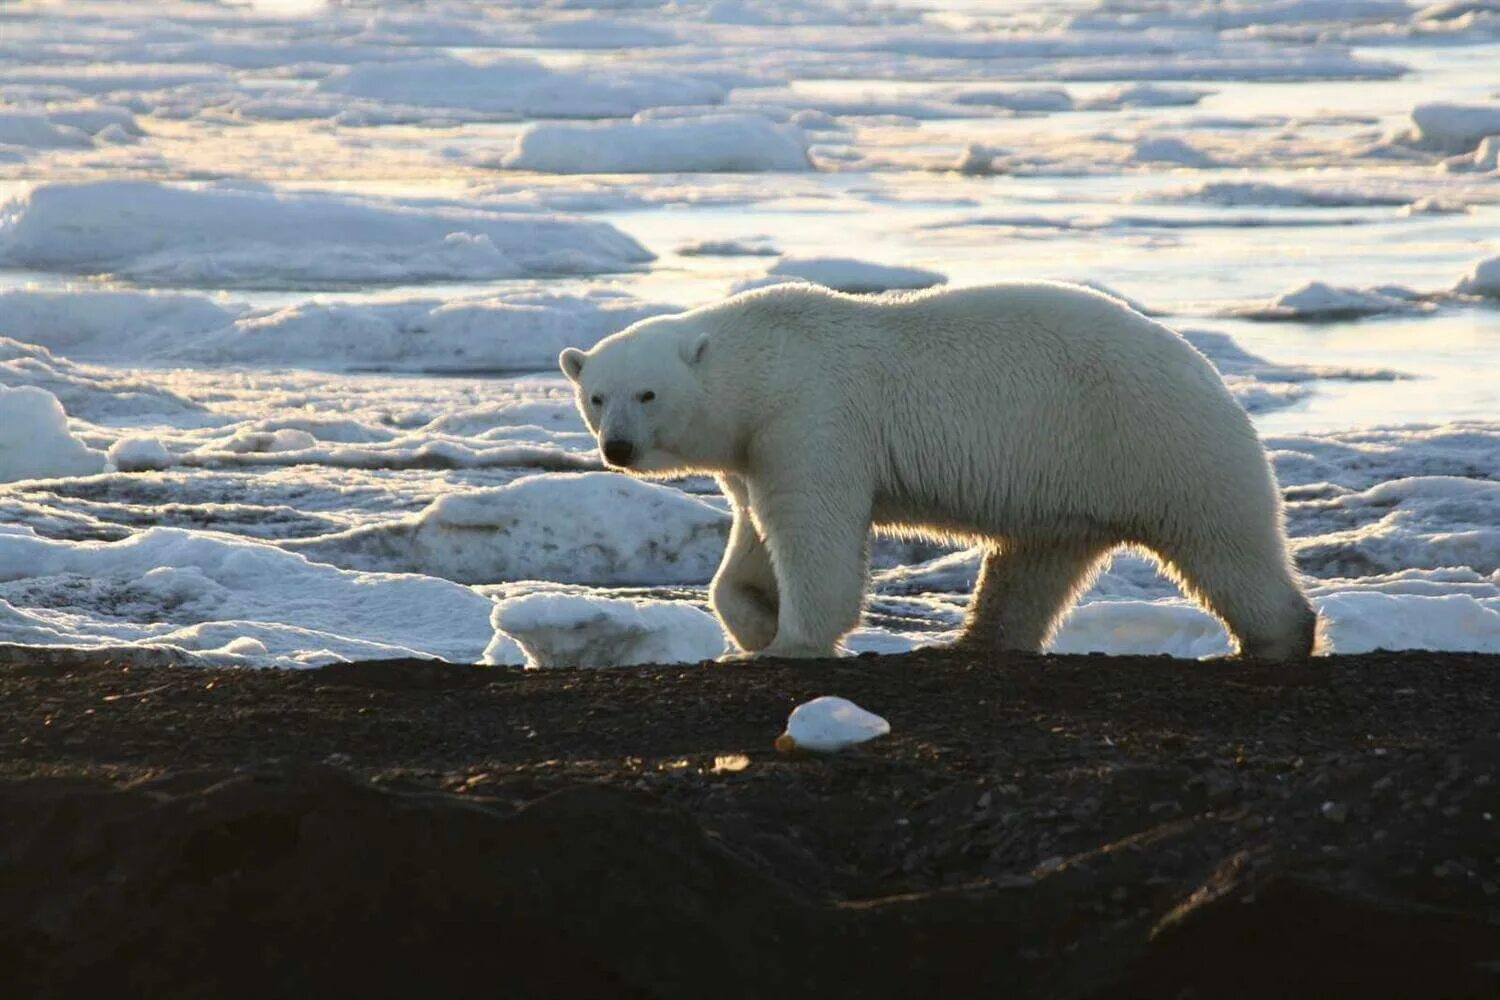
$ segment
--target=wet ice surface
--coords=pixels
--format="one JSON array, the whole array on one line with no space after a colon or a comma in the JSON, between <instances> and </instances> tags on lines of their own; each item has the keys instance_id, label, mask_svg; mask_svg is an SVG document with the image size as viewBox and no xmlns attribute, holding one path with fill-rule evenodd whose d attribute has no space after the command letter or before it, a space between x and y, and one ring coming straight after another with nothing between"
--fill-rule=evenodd
<instances>
[{"instance_id":1,"label":"wet ice surface","mask_svg":"<svg viewBox=\"0 0 1500 1000\"><path fill-rule=\"evenodd\" d=\"M1491 5L1328 0L1014 3L755 0L331 5L307 3L14 3L0 32L0 541L0 641L167 646L188 661L295 665L412 653L519 663L526 651L494 630L509 619L538 664L628 647L641 656L691 659L716 647L699 614L728 519L709 482L646 486L604 473L551 359L642 318L792 275L864 289L1036 278L1086 280L1180 328L1219 368L1264 435L1286 492L1295 554L1338 650L1393 646L1500 649L1500 173L1500 10ZM1057 649L1206 655L1225 649L1224 632L1137 556L1120 556L1057 638ZM946 638L961 620L977 559L934 545L879 542L868 617L849 647L892 651Z\"/></svg>"}]
</instances>

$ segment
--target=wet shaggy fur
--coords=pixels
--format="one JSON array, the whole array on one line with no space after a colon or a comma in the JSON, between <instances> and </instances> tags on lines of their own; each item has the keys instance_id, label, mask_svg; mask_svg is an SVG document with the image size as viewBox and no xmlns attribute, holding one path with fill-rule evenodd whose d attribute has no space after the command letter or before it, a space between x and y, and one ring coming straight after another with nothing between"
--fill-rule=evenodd
<instances>
[{"instance_id":1,"label":"wet shaggy fur","mask_svg":"<svg viewBox=\"0 0 1500 1000\"><path fill-rule=\"evenodd\" d=\"M711 595L715 612L744 652L779 656L826 657L858 622L866 588L871 527L983 546L986 553L962 643L983 648L1039 650L1115 548L1134 545L1154 555L1184 590L1222 620L1244 654L1270 659L1306 655L1313 647L1317 617L1295 581L1287 553L1279 488L1253 427L1212 366L1176 333L1104 294L1059 283L1018 283L893 297L851 296L803 285L766 288L683 314L645 320L583 352L569 348L560 359L587 423L618 464L639 475L715 474L734 508L734 525Z\"/></svg>"}]
</instances>

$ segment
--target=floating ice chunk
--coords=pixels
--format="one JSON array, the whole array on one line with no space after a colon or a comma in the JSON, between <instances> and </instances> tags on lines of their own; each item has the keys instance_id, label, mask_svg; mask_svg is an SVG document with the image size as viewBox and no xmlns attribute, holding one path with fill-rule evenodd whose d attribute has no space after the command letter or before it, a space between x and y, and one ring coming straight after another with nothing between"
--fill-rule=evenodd
<instances>
[{"instance_id":1,"label":"floating ice chunk","mask_svg":"<svg viewBox=\"0 0 1500 1000\"><path fill-rule=\"evenodd\" d=\"M1422 197L1402 206L1398 213L1403 216L1438 215L1450 215L1467 214L1473 210L1463 202L1431 197ZM1496 149L1500 149L1499 143Z\"/></svg>"},{"instance_id":2,"label":"floating ice chunk","mask_svg":"<svg viewBox=\"0 0 1500 1000\"><path fill-rule=\"evenodd\" d=\"M812 169L805 143L797 127L776 124L762 115L721 115L687 118L594 123L539 123L530 126L517 137L514 148L501 162L507 168L559 173L635 173L792 171Z\"/></svg>"},{"instance_id":3,"label":"floating ice chunk","mask_svg":"<svg viewBox=\"0 0 1500 1000\"><path fill-rule=\"evenodd\" d=\"M259 186L185 188L144 181L43 184L0 205L0 265L79 274L111 272L134 280L173 284L214 284L226 287L266 287L313 282L376 282L500 278L625 270L652 258L640 245L606 223L535 213L508 213L480 207L439 206L317 192L283 193Z\"/></svg>"},{"instance_id":4,"label":"floating ice chunk","mask_svg":"<svg viewBox=\"0 0 1500 1000\"><path fill-rule=\"evenodd\" d=\"M20 111L0 111L0 145L18 146L33 149L88 148L93 146L93 139L88 133L75 126L54 122L45 113Z\"/></svg>"},{"instance_id":5,"label":"floating ice chunk","mask_svg":"<svg viewBox=\"0 0 1500 1000\"><path fill-rule=\"evenodd\" d=\"M1080 101L1078 105L1081 110L1110 110L1132 107L1193 106L1213 91L1197 88L1177 87L1141 82L1114 86L1095 97Z\"/></svg>"},{"instance_id":6,"label":"floating ice chunk","mask_svg":"<svg viewBox=\"0 0 1500 1000\"><path fill-rule=\"evenodd\" d=\"M1073 110L1074 100L1065 89L1054 87L1040 88L1001 89L989 88L965 89L951 95L950 99L956 104L996 107L1019 112L1057 112Z\"/></svg>"},{"instance_id":7,"label":"floating ice chunk","mask_svg":"<svg viewBox=\"0 0 1500 1000\"><path fill-rule=\"evenodd\" d=\"M630 116L646 108L667 105L717 104L725 98L725 90L717 84L685 75L634 68L619 68L598 60L583 68L553 68L531 59L495 56L466 59L451 56L437 59L352 66L333 73L318 84L322 91L421 107L459 109L532 118L598 118Z\"/></svg>"},{"instance_id":8,"label":"floating ice chunk","mask_svg":"<svg viewBox=\"0 0 1500 1000\"><path fill-rule=\"evenodd\" d=\"M1144 137L1135 141L1126 157L1128 161L1143 163L1170 163L1194 167L1208 167L1216 164L1213 158L1184 140L1169 136Z\"/></svg>"},{"instance_id":9,"label":"floating ice chunk","mask_svg":"<svg viewBox=\"0 0 1500 1000\"><path fill-rule=\"evenodd\" d=\"M564 594L537 593L500 602L493 611L492 623L497 633L511 637L524 653L528 669L572 666L598 668L640 664L694 662L717 658L725 649L724 633L712 615L681 601L635 600ZM497 648L486 655L500 654Z\"/></svg>"},{"instance_id":10,"label":"floating ice chunk","mask_svg":"<svg viewBox=\"0 0 1500 1000\"><path fill-rule=\"evenodd\" d=\"M1361 189L1282 184L1252 181L1211 181L1161 195L1153 195L1152 199L1201 202L1224 206L1345 207L1403 205L1412 200L1407 191L1391 191L1369 188Z\"/></svg>"},{"instance_id":11,"label":"floating ice chunk","mask_svg":"<svg viewBox=\"0 0 1500 1000\"><path fill-rule=\"evenodd\" d=\"M919 268L887 265L847 258L826 257L808 258L782 258L770 268L766 276L736 285L734 291L793 281L805 281L850 293L871 293L892 290L919 289L944 284L947 278L940 273Z\"/></svg>"},{"instance_id":12,"label":"floating ice chunk","mask_svg":"<svg viewBox=\"0 0 1500 1000\"><path fill-rule=\"evenodd\" d=\"M888 734L891 728L888 721L841 697L823 696L797 706L789 716L785 732L775 741L776 748L784 752L803 751L818 753L835 753Z\"/></svg>"},{"instance_id":13,"label":"floating ice chunk","mask_svg":"<svg viewBox=\"0 0 1500 1000\"><path fill-rule=\"evenodd\" d=\"M1455 290L1461 294L1500 298L1500 255L1477 262L1465 276L1455 285Z\"/></svg>"},{"instance_id":14,"label":"floating ice chunk","mask_svg":"<svg viewBox=\"0 0 1500 1000\"><path fill-rule=\"evenodd\" d=\"M1500 170L1500 134L1485 137L1472 152L1449 157L1441 165L1443 169L1449 172L1479 172Z\"/></svg>"},{"instance_id":15,"label":"floating ice chunk","mask_svg":"<svg viewBox=\"0 0 1500 1000\"><path fill-rule=\"evenodd\" d=\"M69 431L66 415L56 396L44 390L29 386L9 388L0 385L0 483L25 479L90 475L105 470L105 455L87 446Z\"/></svg>"},{"instance_id":16,"label":"floating ice chunk","mask_svg":"<svg viewBox=\"0 0 1500 1000\"><path fill-rule=\"evenodd\" d=\"M1500 105L1467 105L1447 103L1430 103L1416 106L1411 113L1414 128L1404 137L1406 142L1420 148L1448 154L1459 154L1473 151L1486 137L1500 135Z\"/></svg>"},{"instance_id":17,"label":"floating ice chunk","mask_svg":"<svg viewBox=\"0 0 1500 1000\"><path fill-rule=\"evenodd\" d=\"M130 436L118 440L108 449L107 456L109 462L120 472L159 471L170 467L174 461L172 455L156 437Z\"/></svg>"},{"instance_id":18,"label":"floating ice chunk","mask_svg":"<svg viewBox=\"0 0 1500 1000\"><path fill-rule=\"evenodd\" d=\"M690 242L677 247L675 252L683 256L779 256L781 252L775 245L766 240L757 238L753 240L703 240Z\"/></svg>"},{"instance_id":19,"label":"floating ice chunk","mask_svg":"<svg viewBox=\"0 0 1500 1000\"><path fill-rule=\"evenodd\" d=\"M1230 314L1258 320L1287 320L1322 321L1394 313L1412 313L1432 310L1433 305L1420 299L1418 293L1406 288L1393 286L1371 289L1359 289L1335 287L1319 281L1313 281L1282 293L1266 303L1230 310Z\"/></svg>"},{"instance_id":20,"label":"floating ice chunk","mask_svg":"<svg viewBox=\"0 0 1500 1000\"><path fill-rule=\"evenodd\" d=\"M355 569L416 572L471 584L533 579L602 585L704 583L714 575L730 519L722 509L673 488L606 472L574 474L545 474L525 477L503 487L443 495L416 517L282 544L320 561Z\"/></svg>"}]
</instances>

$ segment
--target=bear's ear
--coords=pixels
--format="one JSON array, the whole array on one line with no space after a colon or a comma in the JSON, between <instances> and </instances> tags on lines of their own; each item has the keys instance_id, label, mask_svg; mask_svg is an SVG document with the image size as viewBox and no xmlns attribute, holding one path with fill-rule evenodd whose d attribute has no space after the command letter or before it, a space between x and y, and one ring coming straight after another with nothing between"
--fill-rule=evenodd
<instances>
[{"instance_id":1,"label":"bear's ear","mask_svg":"<svg viewBox=\"0 0 1500 1000\"><path fill-rule=\"evenodd\" d=\"M570 347L563 350L559 356L559 365L562 371L570 380L577 382L580 376L584 361L586 357L584 352L574 347Z\"/></svg>"},{"instance_id":2,"label":"bear's ear","mask_svg":"<svg viewBox=\"0 0 1500 1000\"><path fill-rule=\"evenodd\" d=\"M709 335L704 333L684 342L682 352L684 362L691 366L701 362L705 354L709 339Z\"/></svg>"}]
</instances>

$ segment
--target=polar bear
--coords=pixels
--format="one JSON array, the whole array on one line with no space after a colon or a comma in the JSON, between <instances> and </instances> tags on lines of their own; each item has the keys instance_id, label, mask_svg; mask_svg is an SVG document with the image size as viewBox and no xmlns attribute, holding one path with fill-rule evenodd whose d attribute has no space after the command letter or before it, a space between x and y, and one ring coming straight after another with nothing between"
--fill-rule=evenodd
<instances>
[{"instance_id":1,"label":"polar bear","mask_svg":"<svg viewBox=\"0 0 1500 1000\"><path fill-rule=\"evenodd\" d=\"M563 350L559 365L575 387L577 404L610 467L641 476L715 475L735 514L726 552L711 587L711 605L745 656L827 657L860 618L866 589L871 528L983 546L983 563L960 644L979 650L1039 651L1114 549L1131 545L1153 554L1179 585L1223 622L1245 656L1278 659L1309 654L1318 622L1288 563L1280 490L1252 424L1209 362L1176 333L1106 294L1066 284L1029 282L888 296L853 296L799 283L756 290L686 313L643 320L585 350Z\"/></svg>"}]
</instances>

